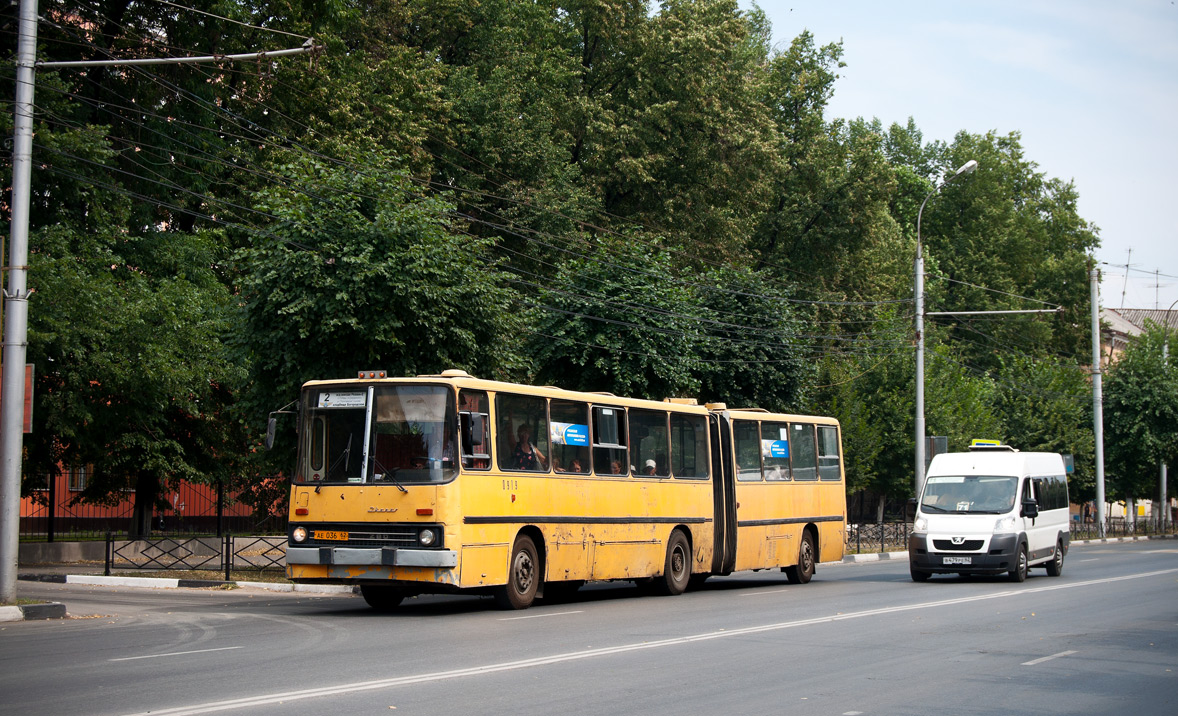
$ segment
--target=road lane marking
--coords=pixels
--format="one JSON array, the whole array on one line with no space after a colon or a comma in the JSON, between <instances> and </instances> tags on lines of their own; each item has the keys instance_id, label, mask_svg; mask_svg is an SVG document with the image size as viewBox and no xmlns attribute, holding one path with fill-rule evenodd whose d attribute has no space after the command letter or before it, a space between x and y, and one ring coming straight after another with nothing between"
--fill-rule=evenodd
<instances>
[{"instance_id":1,"label":"road lane marking","mask_svg":"<svg viewBox=\"0 0 1178 716\"><path fill-rule=\"evenodd\" d=\"M244 648L241 646L226 647L216 648L179 652L118 658L109 659L110 662L117 662L134 660L158 658L185 655L231 650Z\"/></svg>"},{"instance_id":2,"label":"road lane marking","mask_svg":"<svg viewBox=\"0 0 1178 716\"><path fill-rule=\"evenodd\" d=\"M499 621L508 621L526 619L545 618L555 616L567 615L583 613L583 610L577 610L573 611L569 611L552 613L546 613L512 617L500 618Z\"/></svg>"},{"instance_id":3,"label":"road lane marking","mask_svg":"<svg viewBox=\"0 0 1178 716\"><path fill-rule=\"evenodd\" d=\"M1072 655L1078 653L1074 650L1070 650L1024 662L1020 665L1027 666L1033 666L1058 658Z\"/></svg>"},{"instance_id":4,"label":"road lane marking","mask_svg":"<svg viewBox=\"0 0 1178 716\"><path fill-rule=\"evenodd\" d=\"M800 627L946 606L950 606L1023 595L1107 584L1176 573L1178 568L1138 574L1038 587L1014 589L980 595L874 609L786 622L709 632L666 639L585 650L554 655L423 674L341 684L333 686L282 692L142 712L128 716L193 716L242 708L288 703L316 697L334 696L525 669L606 656L782 630Z\"/></svg>"}]
</instances>

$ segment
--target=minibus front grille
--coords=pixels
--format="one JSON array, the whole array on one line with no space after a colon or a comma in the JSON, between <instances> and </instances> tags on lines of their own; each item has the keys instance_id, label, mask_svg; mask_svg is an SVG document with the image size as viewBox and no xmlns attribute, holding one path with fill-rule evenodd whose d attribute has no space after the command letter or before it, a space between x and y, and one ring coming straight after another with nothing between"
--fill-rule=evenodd
<instances>
[{"instance_id":1,"label":"minibus front grille","mask_svg":"<svg viewBox=\"0 0 1178 716\"><path fill-rule=\"evenodd\" d=\"M933 542L934 549L938 551L976 551L981 550L984 544L984 540L965 540L959 544L955 544L952 540L936 539Z\"/></svg>"}]
</instances>

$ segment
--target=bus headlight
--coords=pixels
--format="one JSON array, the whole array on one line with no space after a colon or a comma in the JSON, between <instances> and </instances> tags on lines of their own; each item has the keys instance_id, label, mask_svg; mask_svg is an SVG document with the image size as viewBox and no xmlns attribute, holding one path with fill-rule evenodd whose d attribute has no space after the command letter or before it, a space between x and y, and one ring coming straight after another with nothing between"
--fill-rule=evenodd
<instances>
[{"instance_id":1,"label":"bus headlight","mask_svg":"<svg viewBox=\"0 0 1178 716\"><path fill-rule=\"evenodd\" d=\"M927 532L928 524L927 518L923 516L918 516L915 520L913 526L913 532L922 534Z\"/></svg>"},{"instance_id":2,"label":"bus headlight","mask_svg":"<svg viewBox=\"0 0 1178 716\"><path fill-rule=\"evenodd\" d=\"M306 540L307 536L307 532L306 528L302 526L299 526L294 528L291 534L293 542L300 543Z\"/></svg>"},{"instance_id":3,"label":"bus headlight","mask_svg":"<svg viewBox=\"0 0 1178 716\"><path fill-rule=\"evenodd\" d=\"M431 529L422 529L419 534L419 541L422 546L429 547L435 543L437 538L437 534L435 530Z\"/></svg>"}]
</instances>

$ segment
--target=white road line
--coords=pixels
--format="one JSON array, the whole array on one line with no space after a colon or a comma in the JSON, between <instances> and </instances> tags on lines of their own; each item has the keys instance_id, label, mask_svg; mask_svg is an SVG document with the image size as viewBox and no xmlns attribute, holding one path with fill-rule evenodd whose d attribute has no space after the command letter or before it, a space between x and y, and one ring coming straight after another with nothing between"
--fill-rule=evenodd
<instances>
[{"instance_id":1,"label":"white road line","mask_svg":"<svg viewBox=\"0 0 1178 716\"><path fill-rule=\"evenodd\" d=\"M415 675L348 683L325 687L260 695L149 711L129 716L193 716L248 707L288 703L311 698L355 693L518 670L632 652L776 631L805 626L947 606L1067 589L1094 586L1170 574L1178 572L1177 568L1138 574L1040 587L1013 589L981 595L860 611L815 618L703 633L667 639L571 652L542 657Z\"/></svg>"},{"instance_id":2,"label":"white road line","mask_svg":"<svg viewBox=\"0 0 1178 716\"><path fill-rule=\"evenodd\" d=\"M239 649L244 648L241 646L226 647L179 652L150 655L109 659L110 662L120 662L125 661L147 659L186 655Z\"/></svg>"},{"instance_id":3,"label":"white road line","mask_svg":"<svg viewBox=\"0 0 1178 716\"><path fill-rule=\"evenodd\" d=\"M1078 560L1078 562L1086 562L1099 561L1099 558L1090 558L1088 559Z\"/></svg>"},{"instance_id":4,"label":"white road line","mask_svg":"<svg viewBox=\"0 0 1178 716\"><path fill-rule=\"evenodd\" d=\"M1058 658L1072 655L1078 653L1072 649L1055 654L1024 662L1020 665L1027 666L1033 666Z\"/></svg>"},{"instance_id":5,"label":"white road line","mask_svg":"<svg viewBox=\"0 0 1178 716\"><path fill-rule=\"evenodd\" d=\"M573 611L536 614L521 616L500 618L499 621L508 621L526 619L545 618L555 616L567 615L583 613L583 610L577 610Z\"/></svg>"}]
</instances>

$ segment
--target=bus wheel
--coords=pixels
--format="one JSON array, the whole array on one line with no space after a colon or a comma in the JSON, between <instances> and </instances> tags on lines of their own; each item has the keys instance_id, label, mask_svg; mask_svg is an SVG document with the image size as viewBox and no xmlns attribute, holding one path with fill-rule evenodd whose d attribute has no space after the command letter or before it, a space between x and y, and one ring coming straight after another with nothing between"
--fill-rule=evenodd
<instances>
[{"instance_id":1,"label":"bus wheel","mask_svg":"<svg viewBox=\"0 0 1178 716\"><path fill-rule=\"evenodd\" d=\"M494 594L497 605L502 609L527 609L535 599L540 580L540 567L536 548L531 538L521 534L515 541L509 566L507 584L496 588Z\"/></svg>"},{"instance_id":2,"label":"bus wheel","mask_svg":"<svg viewBox=\"0 0 1178 716\"><path fill-rule=\"evenodd\" d=\"M361 595L367 604L375 610L385 612L391 611L398 607L407 595L404 589L385 585L364 584L360 586Z\"/></svg>"},{"instance_id":3,"label":"bus wheel","mask_svg":"<svg viewBox=\"0 0 1178 716\"><path fill-rule=\"evenodd\" d=\"M812 533L808 530L804 530L799 548L798 561L796 565L785 568L785 572L790 582L797 584L805 584L809 582L815 572L815 548Z\"/></svg>"},{"instance_id":4,"label":"bus wheel","mask_svg":"<svg viewBox=\"0 0 1178 716\"><path fill-rule=\"evenodd\" d=\"M678 530L674 530L669 538L663 574L661 579L656 580L655 585L658 593L668 596L680 595L686 590L691 578L691 550L687 540L683 533Z\"/></svg>"},{"instance_id":5,"label":"bus wheel","mask_svg":"<svg viewBox=\"0 0 1178 716\"><path fill-rule=\"evenodd\" d=\"M1063 552L1062 541L1057 541L1054 555L1051 561L1047 563L1046 569L1048 576L1057 577L1061 575L1063 566L1064 556Z\"/></svg>"}]
</instances>

